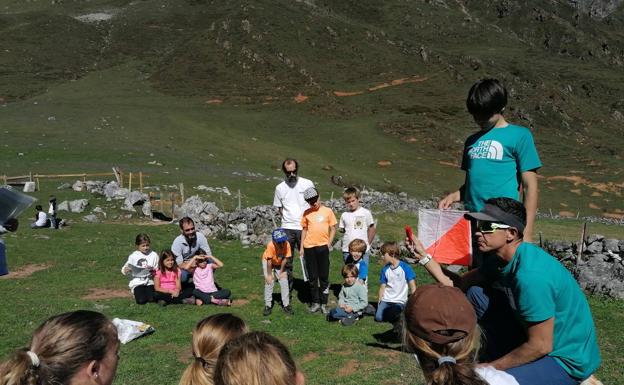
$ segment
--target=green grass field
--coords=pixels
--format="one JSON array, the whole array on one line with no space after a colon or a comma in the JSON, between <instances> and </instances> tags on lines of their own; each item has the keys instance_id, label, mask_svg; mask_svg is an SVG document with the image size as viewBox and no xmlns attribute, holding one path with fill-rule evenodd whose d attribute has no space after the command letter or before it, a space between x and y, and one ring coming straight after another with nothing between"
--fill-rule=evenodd
<instances>
[{"instance_id":1,"label":"green grass field","mask_svg":"<svg viewBox=\"0 0 624 385\"><path fill-rule=\"evenodd\" d=\"M288 345L310 384L422 384L422 377L411 355L401 352L399 343L387 339L388 324L377 324L368 316L349 329L326 321L319 315L308 315L301 300L306 291L297 285L294 294L294 316L286 316L277 306L270 317L262 317L263 287L259 259L263 248L242 248L237 241L210 241L214 253L224 261L225 267L217 273L218 283L234 291L235 305L230 308L207 306L174 305L162 308L154 304L136 306L127 289L127 280L119 271L127 256L133 249L134 234L146 231L151 237L154 250L166 249L179 231L174 224L150 225L135 220L133 224L112 223L90 224L80 222L78 214L62 215L74 220L74 225L58 231L29 229L24 218L19 232L5 235L11 271L19 271L35 265L43 269L21 278L0 278L0 290L3 294L3 305L0 309L0 356L4 357L13 350L26 345L33 329L49 315L77 309L99 310L109 316L143 321L155 326L154 334L122 346L116 384L176 384L184 368L190 361L190 340L192 327L202 317L222 311L230 311L244 318L253 330L264 330L276 335ZM589 298L597 328L604 362L597 376L607 384L617 384L623 375L619 348L624 342L619 326L623 320L624 301L599 298ZM385 214L378 217L381 239L400 239L403 224L416 222L413 215L406 213L394 215ZM581 223L540 221L538 229L546 234L555 234L565 239L574 239ZM369 300L376 301L377 279L381 266L376 256L371 261ZM341 259L338 252L332 252L331 284L339 284ZM589 231L614 236L621 233L621 226L589 225ZM416 267L418 285L429 282L430 278L422 268ZM330 303L337 299L332 293ZM95 200L92 204L104 204Z\"/></svg>"},{"instance_id":2,"label":"green grass field","mask_svg":"<svg viewBox=\"0 0 624 385\"><path fill-rule=\"evenodd\" d=\"M622 6L606 19L595 20L564 3L404 1L232 1L222 4L206 0L104 0L74 1L0 0L0 175L87 173L108 172L114 165L127 172L144 172L146 185L157 187L185 184L187 198L199 184L241 192L242 206L270 204L274 187L282 175L279 164L287 156L300 160L300 175L315 181L324 199L343 193L330 179L340 175L346 183L427 199L458 189L464 176L455 163L460 161L463 141L476 127L465 110L465 94L475 80L485 77L500 77L510 90L508 120L531 127L544 166L540 171L540 211L573 215L624 215L622 204L624 80L621 75L624 10ZM59 232L28 230L30 212L21 216L22 229L5 237L11 271L42 264L44 269L22 278L0 280L0 357L26 344L31 331L49 315L80 308L100 310L110 316L146 321L156 328L155 334L124 346L116 384L176 383L189 358L192 325L205 316L225 309L211 307L134 305L119 269L132 249L135 233L147 231L156 250L167 247L178 231L174 225L149 226L137 218L126 220L116 203L90 197L91 208L98 205L110 214L103 224L86 224L78 214L60 213L74 224ZM399 345L374 338L390 328L366 318L350 329L325 322L320 316L306 315L303 304L296 299L294 318L278 312L267 318L262 317L262 281L258 248L242 248L238 242L211 241L214 251L227 265L217 276L222 285L232 289L238 302L230 310L246 319L254 330L268 330L288 344L310 384L422 384L422 377L411 356L401 353ZM604 360L598 375L606 384L622 383L622 301L590 297ZM582 222L541 220L535 226L545 239L580 239ZM405 224L417 222L413 212L379 215L379 232L382 239L400 239ZM77 178L41 179L41 190L33 194L44 203L50 193L62 200L86 197L69 190L57 190L57 186ZM588 224L588 232L623 239L622 226ZM200 194L227 211L237 206L236 196ZM88 24L78 18L99 12L111 14L112 19ZM379 262L371 265L370 300L375 300ZM339 284L339 255L334 252L331 283ZM91 289L125 297L87 299ZM418 284L430 280L420 267ZM309 98L299 104L294 99L299 93ZM401 84L398 79L422 79ZM335 91L356 94L341 97Z\"/></svg>"}]
</instances>

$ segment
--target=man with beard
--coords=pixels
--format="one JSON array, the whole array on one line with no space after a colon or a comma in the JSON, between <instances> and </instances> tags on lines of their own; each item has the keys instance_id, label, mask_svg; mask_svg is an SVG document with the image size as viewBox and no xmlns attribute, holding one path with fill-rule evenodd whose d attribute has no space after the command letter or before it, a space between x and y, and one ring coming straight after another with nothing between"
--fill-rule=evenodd
<instances>
[{"instance_id":1,"label":"man with beard","mask_svg":"<svg viewBox=\"0 0 624 385\"><path fill-rule=\"evenodd\" d=\"M287 158L282 162L282 169L285 175L285 180L276 186L273 205L278 208L281 218L281 226L285 231L288 236L288 241L293 252L300 249L301 245L301 236L302 230L301 221L303 213L309 206L305 200L303 194L305 190L315 186L310 180L298 176L298 163L295 159ZM289 286L292 291L292 263L288 263L286 267L288 274Z\"/></svg>"},{"instance_id":2,"label":"man with beard","mask_svg":"<svg viewBox=\"0 0 624 385\"><path fill-rule=\"evenodd\" d=\"M207 239L202 233L197 233L194 222L190 217L184 217L179 222L181 234L175 238L170 249L176 258L176 262L182 273L180 278L182 282L187 282L196 267L192 261L192 257L199 253L200 249L209 257L213 255L208 244Z\"/></svg>"}]
</instances>

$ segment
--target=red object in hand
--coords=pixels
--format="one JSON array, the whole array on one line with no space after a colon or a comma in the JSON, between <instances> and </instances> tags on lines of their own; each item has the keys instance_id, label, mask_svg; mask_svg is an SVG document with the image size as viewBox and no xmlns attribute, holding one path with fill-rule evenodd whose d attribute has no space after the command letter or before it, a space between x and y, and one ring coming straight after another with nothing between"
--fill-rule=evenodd
<instances>
[{"instance_id":1,"label":"red object in hand","mask_svg":"<svg viewBox=\"0 0 624 385\"><path fill-rule=\"evenodd\" d=\"M412 229L409 225L405 225L405 230L406 236L410 243L413 243L414 241L414 234Z\"/></svg>"}]
</instances>

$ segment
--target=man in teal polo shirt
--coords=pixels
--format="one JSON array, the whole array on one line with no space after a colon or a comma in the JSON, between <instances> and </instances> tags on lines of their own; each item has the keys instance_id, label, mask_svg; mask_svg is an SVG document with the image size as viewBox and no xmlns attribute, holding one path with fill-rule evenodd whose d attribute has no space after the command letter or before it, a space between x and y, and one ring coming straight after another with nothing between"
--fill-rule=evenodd
<instances>
[{"instance_id":1,"label":"man in teal polo shirt","mask_svg":"<svg viewBox=\"0 0 624 385\"><path fill-rule=\"evenodd\" d=\"M415 255L432 275L441 281L440 273L450 277L454 285L463 289L474 306L481 325L487 337L487 344L500 349L488 349L499 354L490 356L486 364L505 371L514 376L520 385L538 384L559 385L576 385L597 371L601 361L592 315L586 298L570 272L553 257L537 246L523 241L523 233L526 223L526 210L520 202L510 198L494 198L486 201L482 211L466 214L466 217L477 221L476 240L480 251L486 253L483 265L460 276L440 268L434 260L430 260L419 241L415 241L412 248ZM499 337L506 334L522 337L512 346L502 346L510 340ZM515 328L518 319L521 328Z\"/></svg>"}]
</instances>

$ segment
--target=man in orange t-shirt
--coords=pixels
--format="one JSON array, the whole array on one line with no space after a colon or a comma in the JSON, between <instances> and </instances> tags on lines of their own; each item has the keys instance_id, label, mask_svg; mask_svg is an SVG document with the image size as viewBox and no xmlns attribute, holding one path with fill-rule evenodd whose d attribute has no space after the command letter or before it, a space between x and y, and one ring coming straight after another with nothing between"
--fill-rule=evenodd
<instances>
[{"instance_id":1,"label":"man in orange t-shirt","mask_svg":"<svg viewBox=\"0 0 624 385\"><path fill-rule=\"evenodd\" d=\"M284 312L290 315L294 314L290 302L290 297L288 275L288 266L291 266L290 270L292 271L292 254L286 231L282 228L277 228L272 233L272 241L268 243L262 257L263 272L265 281L264 292L265 305L263 315L266 316L271 315L272 307L274 280L276 277L280 285L282 304Z\"/></svg>"},{"instance_id":2,"label":"man in orange t-shirt","mask_svg":"<svg viewBox=\"0 0 624 385\"><path fill-rule=\"evenodd\" d=\"M303 229L301 238L302 242L300 251L300 255L304 255L307 274L310 287L311 303L308 310L312 313L316 312L320 310L324 314L328 314L327 306L329 291L329 253L335 234L337 221L335 215L331 209L321 204L317 190L313 186L304 191L304 198L311 207L304 212L301 223Z\"/></svg>"}]
</instances>

